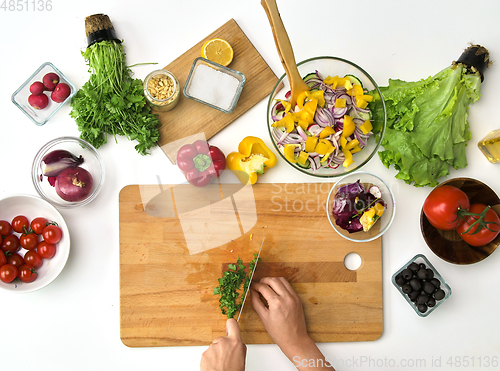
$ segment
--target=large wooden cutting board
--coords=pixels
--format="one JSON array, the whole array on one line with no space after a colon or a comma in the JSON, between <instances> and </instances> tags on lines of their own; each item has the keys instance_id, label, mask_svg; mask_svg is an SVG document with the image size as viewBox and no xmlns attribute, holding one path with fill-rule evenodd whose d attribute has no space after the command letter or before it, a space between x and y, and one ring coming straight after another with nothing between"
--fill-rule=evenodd
<instances>
[{"instance_id":1,"label":"large wooden cutting board","mask_svg":"<svg viewBox=\"0 0 500 371\"><path fill-rule=\"evenodd\" d=\"M349 242L338 235L329 224L325 210L325 204L331 184L321 183L301 184L260 184L244 187L236 185L211 185L207 188L198 188L188 185L126 186L121 190L119 199L120 247L120 317L121 339L125 345L135 347L197 345L207 345L216 337L225 335L225 319L218 307L218 298L211 293L229 263L233 263L240 257L246 266L258 251L265 236L265 241L254 279L258 280L264 276L285 276L302 298L309 332L316 342L367 341L379 339L383 330L382 279L382 252L381 239L364 243ZM251 344L272 342L248 299L239 323L244 343ZM344 257L351 252L357 252L362 258L362 266L355 271L348 270L343 263Z\"/></svg>"},{"instance_id":2,"label":"large wooden cutting board","mask_svg":"<svg viewBox=\"0 0 500 371\"><path fill-rule=\"evenodd\" d=\"M244 74L246 79L241 95L234 111L230 113L225 113L185 97L182 93L178 104L173 110L165 112L154 111L158 114L161 123L159 144L171 161L175 162L175 155L179 147L183 144L180 140L186 137L200 133L204 133L206 139L209 139L235 120L252 107L270 94L278 79L238 25L235 20L231 19L191 48L164 68L174 74L178 79L182 90L185 84L194 60L200 56L202 47L205 41L215 38L221 38L227 40L234 50L234 59L228 67ZM265 112L261 118L265 121ZM175 142L175 145L168 145Z\"/></svg>"}]
</instances>

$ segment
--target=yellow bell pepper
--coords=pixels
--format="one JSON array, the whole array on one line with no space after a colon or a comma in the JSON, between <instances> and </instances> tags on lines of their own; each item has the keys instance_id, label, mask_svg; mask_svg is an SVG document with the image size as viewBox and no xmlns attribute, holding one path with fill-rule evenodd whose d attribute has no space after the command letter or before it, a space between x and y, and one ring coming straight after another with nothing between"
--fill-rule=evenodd
<instances>
[{"instance_id":1,"label":"yellow bell pepper","mask_svg":"<svg viewBox=\"0 0 500 371\"><path fill-rule=\"evenodd\" d=\"M363 149L358 145L355 146L349 151L353 154L360 152Z\"/></svg>"},{"instance_id":2,"label":"yellow bell pepper","mask_svg":"<svg viewBox=\"0 0 500 371\"><path fill-rule=\"evenodd\" d=\"M306 140L305 146L304 150L309 153L315 152L315 149L318 142L318 138L316 137L308 137Z\"/></svg>"},{"instance_id":3,"label":"yellow bell pepper","mask_svg":"<svg viewBox=\"0 0 500 371\"><path fill-rule=\"evenodd\" d=\"M284 147L284 155L287 160L291 163L296 163L297 161L295 158L295 149L301 146L298 144L285 144Z\"/></svg>"},{"instance_id":4,"label":"yellow bell pepper","mask_svg":"<svg viewBox=\"0 0 500 371\"><path fill-rule=\"evenodd\" d=\"M339 79L339 78L338 74L337 76L332 76L334 77L329 76L323 80L324 83L330 85L332 85L332 89L335 89L337 87Z\"/></svg>"},{"instance_id":5,"label":"yellow bell pepper","mask_svg":"<svg viewBox=\"0 0 500 371\"><path fill-rule=\"evenodd\" d=\"M363 89L360 84L357 84L353 85L349 92L349 95L354 96L362 96L364 92L363 93Z\"/></svg>"},{"instance_id":6,"label":"yellow bell pepper","mask_svg":"<svg viewBox=\"0 0 500 371\"><path fill-rule=\"evenodd\" d=\"M355 97L356 107L363 109L367 107L368 103L368 102L363 99L359 97Z\"/></svg>"},{"instance_id":7,"label":"yellow bell pepper","mask_svg":"<svg viewBox=\"0 0 500 371\"><path fill-rule=\"evenodd\" d=\"M323 157L320 162L326 162L330 156L335 150L335 147L331 145L329 150L327 151Z\"/></svg>"},{"instance_id":8,"label":"yellow bell pepper","mask_svg":"<svg viewBox=\"0 0 500 371\"><path fill-rule=\"evenodd\" d=\"M361 131L365 134L368 134L373 128L372 124L371 124L370 120L366 120L360 127Z\"/></svg>"},{"instance_id":9,"label":"yellow bell pepper","mask_svg":"<svg viewBox=\"0 0 500 371\"><path fill-rule=\"evenodd\" d=\"M325 104L324 93L324 91L322 90L316 90L311 92L307 91L306 94L309 98L316 99L319 106L323 108Z\"/></svg>"},{"instance_id":10,"label":"yellow bell pepper","mask_svg":"<svg viewBox=\"0 0 500 371\"><path fill-rule=\"evenodd\" d=\"M328 126L327 126L320 132L319 137L321 139L323 139L335 133L335 131L332 127Z\"/></svg>"},{"instance_id":11,"label":"yellow bell pepper","mask_svg":"<svg viewBox=\"0 0 500 371\"><path fill-rule=\"evenodd\" d=\"M286 132L289 133L294 130L295 126L294 123L294 119L290 113L287 113L283 118L270 125L273 127L281 127L285 128Z\"/></svg>"},{"instance_id":12,"label":"yellow bell pepper","mask_svg":"<svg viewBox=\"0 0 500 371\"><path fill-rule=\"evenodd\" d=\"M354 147L359 146L359 141L358 139L354 139L350 141L343 147L344 150L348 150L351 151Z\"/></svg>"},{"instance_id":13,"label":"yellow bell pepper","mask_svg":"<svg viewBox=\"0 0 500 371\"><path fill-rule=\"evenodd\" d=\"M306 166L307 160L308 162L309 154L307 152L301 151L298 157L297 161L300 165L305 166Z\"/></svg>"},{"instance_id":14,"label":"yellow bell pepper","mask_svg":"<svg viewBox=\"0 0 500 371\"><path fill-rule=\"evenodd\" d=\"M347 168L348 167L354 162L353 159L352 153L351 152L347 150L345 150L341 151L344 153L345 159L343 163L343 166Z\"/></svg>"},{"instance_id":15,"label":"yellow bell pepper","mask_svg":"<svg viewBox=\"0 0 500 371\"><path fill-rule=\"evenodd\" d=\"M350 116L346 115L344 115L343 127L343 131L341 135L341 136L346 138L350 136L354 133L356 127L354 122L352 118Z\"/></svg>"},{"instance_id":16,"label":"yellow bell pepper","mask_svg":"<svg viewBox=\"0 0 500 371\"><path fill-rule=\"evenodd\" d=\"M270 168L275 166L277 162L276 156L259 137L248 136L239 143L238 152L231 152L227 157L227 167L237 176L241 183L246 184L254 184L257 182L258 174L264 174Z\"/></svg>"},{"instance_id":17,"label":"yellow bell pepper","mask_svg":"<svg viewBox=\"0 0 500 371\"><path fill-rule=\"evenodd\" d=\"M332 145L328 140L324 139L319 139L319 140L315 148L314 152L318 153L320 155L326 155L327 152L330 151L333 146Z\"/></svg>"},{"instance_id":18,"label":"yellow bell pepper","mask_svg":"<svg viewBox=\"0 0 500 371\"><path fill-rule=\"evenodd\" d=\"M334 107L337 108L342 108L346 107L346 99L344 98L339 98L335 100Z\"/></svg>"},{"instance_id":19,"label":"yellow bell pepper","mask_svg":"<svg viewBox=\"0 0 500 371\"><path fill-rule=\"evenodd\" d=\"M285 109L285 113L288 113L290 111L291 107L291 103L285 100L279 100L281 104L282 104Z\"/></svg>"},{"instance_id":20,"label":"yellow bell pepper","mask_svg":"<svg viewBox=\"0 0 500 371\"><path fill-rule=\"evenodd\" d=\"M305 101L308 95L308 91L302 91L297 97L297 101L296 103L299 108L299 109L303 109Z\"/></svg>"},{"instance_id":21,"label":"yellow bell pepper","mask_svg":"<svg viewBox=\"0 0 500 371\"><path fill-rule=\"evenodd\" d=\"M297 124L297 125L301 127L304 131L307 130L310 124L306 121L301 119L298 119Z\"/></svg>"}]
</instances>

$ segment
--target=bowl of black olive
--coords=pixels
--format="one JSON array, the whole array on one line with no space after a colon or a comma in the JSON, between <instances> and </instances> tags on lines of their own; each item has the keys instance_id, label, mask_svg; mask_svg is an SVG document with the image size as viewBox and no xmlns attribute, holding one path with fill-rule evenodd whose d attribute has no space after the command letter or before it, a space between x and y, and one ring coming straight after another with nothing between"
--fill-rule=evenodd
<instances>
[{"instance_id":1,"label":"bowl of black olive","mask_svg":"<svg viewBox=\"0 0 500 371\"><path fill-rule=\"evenodd\" d=\"M392 280L394 285L420 317L426 317L444 302L448 299L452 292L451 288L424 255L419 254L414 257L393 275Z\"/></svg>"}]
</instances>

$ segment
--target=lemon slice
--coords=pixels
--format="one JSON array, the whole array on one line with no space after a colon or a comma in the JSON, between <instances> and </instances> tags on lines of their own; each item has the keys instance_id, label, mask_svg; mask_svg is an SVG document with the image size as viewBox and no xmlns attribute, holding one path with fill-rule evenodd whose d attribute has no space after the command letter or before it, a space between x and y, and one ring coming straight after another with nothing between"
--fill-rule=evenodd
<instances>
[{"instance_id":1,"label":"lemon slice","mask_svg":"<svg viewBox=\"0 0 500 371\"><path fill-rule=\"evenodd\" d=\"M209 60L224 66L228 66L232 61L234 52L230 44L226 40L217 38L206 41L201 50L201 56Z\"/></svg>"}]
</instances>

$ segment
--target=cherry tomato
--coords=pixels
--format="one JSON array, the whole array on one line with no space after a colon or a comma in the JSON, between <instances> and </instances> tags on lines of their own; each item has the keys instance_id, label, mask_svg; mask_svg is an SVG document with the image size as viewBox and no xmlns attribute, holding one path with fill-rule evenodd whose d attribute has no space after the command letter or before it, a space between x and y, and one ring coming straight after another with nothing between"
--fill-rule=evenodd
<instances>
[{"instance_id":1,"label":"cherry tomato","mask_svg":"<svg viewBox=\"0 0 500 371\"><path fill-rule=\"evenodd\" d=\"M29 283L34 281L37 277L38 275L34 267L27 264L23 264L19 269L18 276L21 281L25 283Z\"/></svg>"},{"instance_id":2,"label":"cherry tomato","mask_svg":"<svg viewBox=\"0 0 500 371\"><path fill-rule=\"evenodd\" d=\"M27 250L32 250L36 248L39 242L39 238L38 235L33 232L28 232L30 233L23 233L20 238L20 245Z\"/></svg>"},{"instance_id":3,"label":"cherry tomato","mask_svg":"<svg viewBox=\"0 0 500 371\"><path fill-rule=\"evenodd\" d=\"M423 207L424 213L431 225L440 230L452 230L456 228L460 222L460 220L457 215L458 209L468 210L470 206L470 202L468 197L464 192L457 188L449 185L437 186L430 194L429 194L424 202Z\"/></svg>"},{"instance_id":4,"label":"cherry tomato","mask_svg":"<svg viewBox=\"0 0 500 371\"><path fill-rule=\"evenodd\" d=\"M25 263L32 266L36 268L38 268L42 265L43 261L43 260L39 254L34 250L30 250L24 255L24 259Z\"/></svg>"},{"instance_id":5,"label":"cherry tomato","mask_svg":"<svg viewBox=\"0 0 500 371\"><path fill-rule=\"evenodd\" d=\"M7 258L6 258L4 253L1 249L0 251L0 267L6 264L7 264Z\"/></svg>"},{"instance_id":6,"label":"cherry tomato","mask_svg":"<svg viewBox=\"0 0 500 371\"><path fill-rule=\"evenodd\" d=\"M12 228L11 224L7 221L3 220L0 220L0 235L2 236L6 236L12 233Z\"/></svg>"},{"instance_id":7,"label":"cherry tomato","mask_svg":"<svg viewBox=\"0 0 500 371\"><path fill-rule=\"evenodd\" d=\"M0 244L0 248L4 253L8 254L12 254L15 253L19 250L20 246L19 238L16 235L12 234L7 236L3 239L1 246Z\"/></svg>"},{"instance_id":8,"label":"cherry tomato","mask_svg":"<svg viewBox=\"0 0 500 371\"><path fill-rule=\"evenodd\" d=\"M472 215L467 215L463 218L466 220L457 227L457 232L467 244L477 247L486 245L495 239L500 232L500 218L494 210L490 209L486 212L484 219L487 229L478 224L472 227L471 230L465 233L472 224L480 218ZM488 207L483 204L477 203L470 206L469 212L479 214L483 212Z\"/></svg>"},{"instance_id":9,"label":"cherry tomato","mask_svg":"<svg viewBox=\"0 0 500 371\"><path fill-rule=\"evenodd\" d=\"M15 232L19 233L23 233L24 232L24 228L29 229L30 225L28 219L24 216L20 215L15 217L12 221L12 228Z\"/></svg>"},{"instance_id":10,"label":"cherry tomato","mask_svg":"<svg viewBox=\"0 0 500 371\"><path fill-rule=\"evenodd\" d=\"M19 269L21 266L25 264L23 257L16 253L7 257L7 264L9 264L13 265L17 268Z\"/></svg>"},{"instance_id":11,"label":"cherry tomato","mask_svg":"<svg viewBox=\"0 0 500 371\"><path fill-rule=\"evenodd\" d=\"M2 282L9 283L16 279L18 275L18 270L15 266L8 264L1 266L0 269L0 279Z\"/></svg>"},{"instance_id":12,"label":"cherry tomato","mask_svg":"<svg viewBox=\"0 0 500 371\"><path fill-rule=\"evenodd\" d=\"M37 234L40 235L42 234L44 228L48 225L48 221L44 218L40 217L38 217L32 220L30 225L32 230Z\"/></svg>"},{"instance_id":13,"label":"cherry tomato","mask_svg":"<svg viewBox=\"0 0 500 371\"><path fill-rule=\"evenodd\" d=\"M60 228L58 226L54 225L47 225L43 230L42 236L45 241L50 244L55 244L59 242L62 236L62 232Z\"/></svg>"},{"instance_id":14,"label":"cherry tomato","mask_svg":"<svg viewBox=\"0 0 500 371\"><path fill-rule=\"evenodd\" d=\"M56 251L56 246L53 244L48 243L45 241L41 241L37 247L37 251L41 258L46 259L50 259L55 255Z\"/></svg>"}]
</instances>

